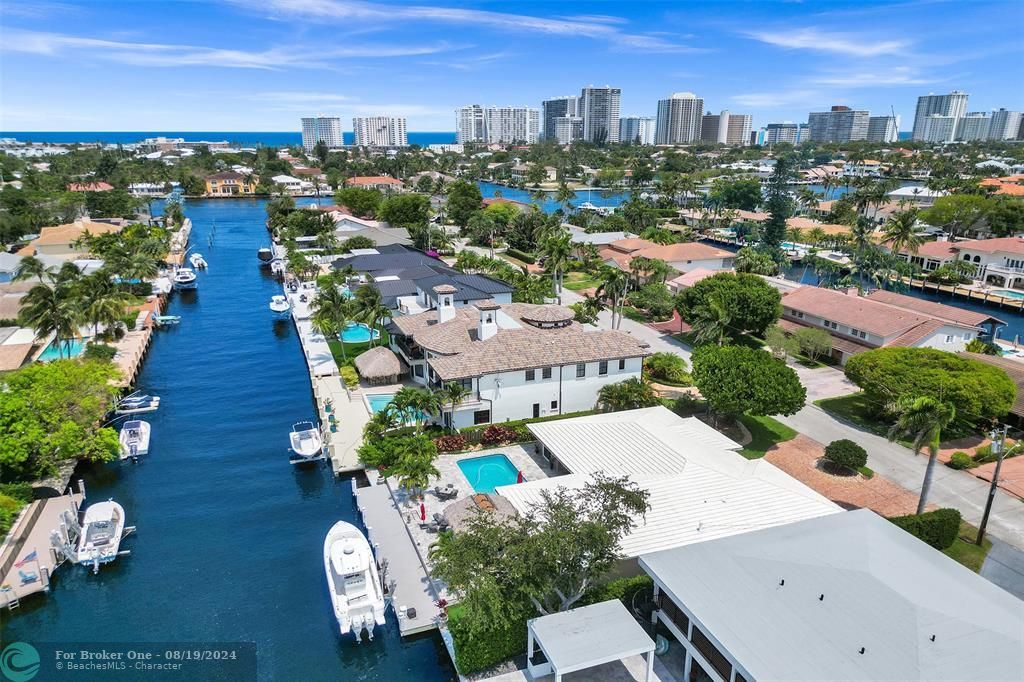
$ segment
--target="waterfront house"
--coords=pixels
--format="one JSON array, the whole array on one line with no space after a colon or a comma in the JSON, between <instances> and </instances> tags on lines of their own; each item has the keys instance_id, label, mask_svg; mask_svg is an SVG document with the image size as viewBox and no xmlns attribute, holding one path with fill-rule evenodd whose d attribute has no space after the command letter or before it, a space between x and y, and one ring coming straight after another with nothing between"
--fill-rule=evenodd
<instances>
[{"instance_id":1,"label":"waterfront house","mask_svg":"<svg viewBox=\"0 0 1024 682\"><path fill-rule=\"evenodd\" d=\"M1016 197L1024 197L1024 174L1018 174L996 178L988 178L981 181L980 186L996 195L1000 195Z\"/></svg>"},{"instance_id":2,"label":"waterfront house","mask_svg":"<svg viewBox=\"0 0 1024 682\"><path fill-rule=\"evenodd\" d=\"M398 179L386 176L356 176L345 179L345 187L354 188L375 189L385 193L401 191L403 187L403 183Z\"/></svg>"},{"instance_id":3,"label":"waterfront house","mask_svg":"<svg viewBox=\"0 0 1024 682\"><path fill-rule=\"evenodd\" d=\"M664 261L676 271L685 273L695 269L727 270L732 268L735 260L735 253L699 242L690 242L662 245L640 238L629 238L615 241L600 249L600 256L606 264L628 272L633 259L640 256L651 259Z\"/></svg>"},{"instance_id":4,"label":"waterfront house","mask_svg":"<svg viewBox=\"0 0 1024 682\"><path fill-rule=\"evenodd\" d=\"M453 382L462 385L470 394L453 411L444 413L445 425L457 428L590 410L594 408L600 388L608 384L640 378L643 358L650 354L647 345L622 332L584 328L573 320L574 311L561 306L498 302L489 298L471 306L455 307L456 286L440 285L433 288L435 310L395 317L389 326L391 348L410 366L413 381L436 389Z\"/></svg>"},{"instance_id":5,"label":"waterfront house","mask_svg":"<svg viewBox=\"0 0 1024 682\"><path fill-rule=\"evenodd\" d=\"M31 255L40 256L49 256L67 261L83 258L88 255L88 250L79 243L83 237L120 232L128 222L120 219L92 220L86 217L67 224L43 227L40 231L39 236L18 252L19 256Z\"/></svg>"},{"instance_id":6,"label":"waterfront house","mask_svg":"<svg viewBox=\"0 0 1024 682\"><path fill-rule=\"evenodd\" d=\"M662 406L527 424L537 440L540 454L550 470L549 477L495 489L520 513L526 513L542 500L543 493L560 487L571 490L583 487L596 472L615 477L625 476L648 493L650 507L621 541L622 573L637 572L636 557L652 552L711 540L750 531L843 512L842 508L764 459L748 460L739 453L741 446L695 417L683 418Z\"/></svg>"},{"instance_id":7,"label":"waterfront house","mask_svg":"<svg viewBox=\"0 0 1024 682\"><path fill-rule=\"evenodd\" d=\"M904 250L899 254L902 258L920 266L926 271L931 271L958 260L971 263L975 267L974 280L1006 288L1024 288L1024 237L1003 237L1001 238L929 242L921 245L916 252Z\"/></svg>"},{"instance_id":8,"label":"waterfront house","mask_svg":"<svg viewBox=\"0 0 1024 682\"><path fill-rule=\"evenodd\" d=\"M255 193L258 182L257 176L246 175L233 171L224 171L205 177L206 196L228 196L251 195Z\"/></svg>"},{"instance_id":9,"label":"waterfront house","mask_svg":"<svg viewBox=\"0 0 1024 682\"><path fill-rule=\"evenodd\" d=\"M869 510L860 509L767 528L751 523L746 532L640 556L639 564L654 581L654 624L680 647L670 646L666 656L679 658L663 662L671 669L683 669L682 679L733 682L760 680L818 681L823 680L1019 680L1024 669L1024 602Z\"/></svg>"},{"instance_id":10,"label":"waterfront house","mask_svg":"<svg viewBox=\"0 0 1024 682\"><path fill-rule=\"evenodd\" d=\"M93 181L91 182L81 182L69 183L66 187L67 191L72 192L102 192L111 191L115 188L110 184L103 181Z\"/></svg>"},{"instance_id":11,"label":"waterfront house","mask_svg":"<svg viewBox=\"0 0 1024 682\"><path fill-rule=\"evenodd\" d=\"M877 290L866 296L859 296L856 289L842 291L811 286L802 286L784 294L782 299L783 313L778 325L791 334L802 328L817 328L826 330L833 339L831 357L842 365L854 354L881 347L926 347L953 352L963 351L969 342L983 336L991 339L995 327L1004 322L986 314L923 300L883 290Z\"/></svg>"},{"instance_id":12,"label":"waterfront house","mask_svg":"<svg viewBox=\"0 0 1024 682\"><path fill-rule=\"evenodd\" d=\"M892 191L888 192L887 196L893 201L897 202L902 201L908 201L918 208L927 208L932 206L937 198L946 196L950 193L943 190L932 190L922 186L908 186L898 188Z\"/></svg>"},{"instance_id":13,"label":"waterfront house","mask_svg":"<svg viewBox=\"0 0 1024 682\"><path fill-rule=\"evenodd\" d=\"M314 185L311 181L304 180L291 176L282 174L274 176L270 179L272 183L279 186L291 196L306 196L314 193Z\"/></svg>"}]
</instances>

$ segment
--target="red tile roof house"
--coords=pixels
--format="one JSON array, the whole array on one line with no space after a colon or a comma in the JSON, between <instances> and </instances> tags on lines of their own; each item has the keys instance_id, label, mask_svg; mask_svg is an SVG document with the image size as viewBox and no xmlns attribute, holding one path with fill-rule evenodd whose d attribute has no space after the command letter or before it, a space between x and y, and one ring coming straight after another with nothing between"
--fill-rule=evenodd
<instances>
[{"instance_id":1,"label":"red tile roof house","mask_svg":"<svg viewBox=\"0 0 1024 682\"><path fill-rule=\"evenodd\" d=\"M345 179L345 187L356 187L370 189L377 189L384 192L395 191L400 191L403 187L403 183L398 179L386 176L356 176Z\"/></svg>"},{"instance_id":2,"label":"red tile roof house","mask_svg":"<svg viewBox=\"0 0 1024 682\"><path fill-rule=\"evenodd\" d=\"M67 191L74 192L101 192L110 191L114 189L112 185L106 182L100 181L95 182L77 183L71 183L67 185Z\"/></svg>"},{"instance_id":3,"label":"red tile roof house","mask_svg":"<svg viewBox=\"0 0 1024 682\"><path fill-rule=\"evenodd\" d=\"M901 256L920 266L927 272L956 260L969 262L976 266L975 280L1002 287L1017 288L1024 288L1024 238L1016 237L997 238L959 241L955 242L945 241L929 242L921 245L916 253L901 251Z\"/></svg>"},{"instance_id":4,"label":"red tile roof house","mask_svg":"<svg viewBox=\"0 0 1024 682\"><path fill-rule=\"evenodd\" d=\"M783 315L778 324L790 334L804 327L825 329L833 338L832 357L843 365L854 354L881 347L928 347L951 352L962 352L971 340L981 337L991 337L995 327L1005 322L986 314L923 300L879 289L866 296L859 296L854 288L847 292L804 285L782 297Z\"/></svg>"},{"instance_id":5,"label":"red tile roof house","mask_svg":"<svg viewBox=\"0 0 1024 682\"><path fill-rule=\"evenodd\" d=\"M638 256L665 261L671 267L678 272L685 273L699 268L719 271L733 269L735 253L697 242L690 242L662 245L641 238L631 238L614 241L599 250L600 256L605 263L629 272L631 260Z\"/></svg>"}]
</instances>

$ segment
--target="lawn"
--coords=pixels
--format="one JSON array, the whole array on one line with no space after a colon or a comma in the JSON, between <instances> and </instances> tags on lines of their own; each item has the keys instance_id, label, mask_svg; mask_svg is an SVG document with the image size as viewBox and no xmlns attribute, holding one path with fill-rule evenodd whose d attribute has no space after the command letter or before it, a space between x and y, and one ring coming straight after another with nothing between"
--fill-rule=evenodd
<instances>
[{"instance_id":1,"label":"lawn","mask_svg":"<svg viewBox=\"0 0 1024 682\"><path fill-rule=\"evenodd\" d=\"M576 291L593 288L595 289L601 285L601 281L595 278L592 274L584 272L570 272L565 275L565 279L563 284L564 288Z\"/></svg>"},{"instance_id":2,"label":"lawn","mask_svg":"<svg viewBox=\"0 0 1024 682\"><path fill-rule=\"evenodd\" d=\"M791 440L797 436L798 432L773 418L769 416L761 416L741 415L739 419L751 434L752 440L739 453L748 459L757 459L763 457L769 448L777 444Z\"/></svg>"},{"instance_id":3,"label":"lawn","mask_svg":"<svg viewBox=\"0 0 1024 682\"><path fill-rule=\"evenodd\" d=\"M853 423L867 430L880 435L887 435L888 425L878 421L875 415L875 407L866 400L864 393L860 392L855 394L818 400L813 403L829 413Z\"/></svg>"},{"instance_id":4,"label":"lawn","mask_svg":"<svg viewBox=\"0 0 1024 682\"><path fill-rule=\"evenodd\" d=\"M380 339L371 346L369 342L345 344L345 356L342 353L342 342L336 339L328 340L328 344L337 365L340 367L345 364L345 357L350 361L369 349L369 348L379 346L387 346L389 341L389 337L388 333L384 328L378 327L381 333Z\"/></svg>"},{"instance_id":5,"label":"lawn","mask_svg":"<svg viewBox=\"0 0 1024 682\"><path fill-rule=\"evenodd\" d=\"M946 555L975 572L979 572L992 545L991 541L986 538L981 546L975 545L978 529L966 522L961 522L959 534L957 539L952 546L942 551Z\"/></svg>"}]
</instances>

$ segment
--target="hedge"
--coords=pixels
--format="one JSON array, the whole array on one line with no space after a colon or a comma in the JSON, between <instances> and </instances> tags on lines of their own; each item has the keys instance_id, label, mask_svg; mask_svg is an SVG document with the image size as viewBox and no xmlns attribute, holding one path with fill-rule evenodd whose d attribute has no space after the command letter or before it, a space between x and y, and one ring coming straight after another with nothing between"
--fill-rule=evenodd
<instances>
[{"instance_id":1,"label":"hedge","mask_svg":"<svg viewBox=\"0 0 1024 682\"><path fill-rule=\"evenodd\" d=\"M854 441L847 439L840 439L830 443L825 449L824 454L824 458L828 461L838 466L853 470L857 470L866 465L868 456L866 450Z\"/></svg>"},{"instance_id":2,"label":"hedge","mask_svg":"<svg viewBox=\"0 0 1024 682\"><path fill-rule=\"evenodd\" d=\"M577 412L567 413L536 418L531 418L501 422L494 422L502 426L513 428L531 423L537 423L564 419L585 416L596 414L596 410L587 410ZM461 428L460 433L470 438L473 432L481 432L493 424L484 424Z\"/></svg>"},{"instance_id":3,"label":"hedge","mask_svg":"<svg viewBox=\"0 0 1024 682\"><path fill-rule=\"evenodd\" d=\"M653 579L644 573L633 577L617 579L596 587L588 591L580 601L578 606L582 606L617 599L629 608L635 594L642 590L649 590L653 588Z\"/></svg>"},{"instance_id":4,"label":"hedge","mask_svg":"<svg viewBox=\"0 0 1024 682\"><path fill-rule=\"evenodd\" d=\"M951 546L957 540L961 521L961 514L958 510L950 508L943 508L933 511L918 515L908 515L889 518L890 521L938 550L943 550Z\"/></svg>"},{"instance_id":5,"label":"hedge","mask_svg":"<svg viewBox=\"0 0 1024 682\"><path fill-rule=\"evenodd\" d=\"M463 624L463 611L456 606L449 609L448 628L453 638L455 653L455 664L461 674L467 675L486 670L500 663L525 652L527 647L527 628L525 619L494 626L484 633L470 634Z\"/></svg>"},{"instance_id":6,"label":"hedge","mask_svg":"<svg viewBox=\"0 0 1024 682\"><path fill-rule=\"evenodd\" d=\"M961 470L971 468L978 465L966 452L960 451L956 451L951 456L950 460L947 465L951 468Z\"/></svg>"},{"instance_id":7,"label":"hedge","mask_svg":"<svg viewBox=\"0 0 1024 682\"><path fill-rule=\"evenodd\" d=\"M528 264L534 264L536 261L536 257L529 253L510 247L506 249L506 254L518 260Z\"/></svg>"}]
</instances>

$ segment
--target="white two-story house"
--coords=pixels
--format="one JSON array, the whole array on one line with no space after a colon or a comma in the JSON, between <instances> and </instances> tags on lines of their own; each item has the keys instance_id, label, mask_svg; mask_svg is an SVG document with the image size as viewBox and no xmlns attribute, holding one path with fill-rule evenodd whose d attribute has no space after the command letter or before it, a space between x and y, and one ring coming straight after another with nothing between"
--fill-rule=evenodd
<instances>
[{"instance_id":1,"label":"white two-story house","mask_svg":"<svg viewBox=\"0 0 1024 682\"><path fill-rule=\"evenodd\" d=\"M391 349L409 365L411 380L436 389L453 382L460 384L470 393L453 411L445 410L445 425L457 428L594 409L600 389L605 385L641 377L643 358L651 353L647 346L623 332L585 328L574 321L572 310L560 306L480 301L471 306L456 307L454 286L440 285L435 288L437 308L413 315L396 316L389 325Z\"/></svg>"},{"instance_id":2,"label":"white two-story house","mask_svg":"<svg viewBox=\"0 0 1024 682\"><path fill-rule=\"evenodd\" d=\"M967 240L954 242L948 241L928 242L920 246L916 252L902 251L899 256L921 266L927 272L956 261L971 263L975 269L973 276L976 281L1009 288L1024 288L1024 237L1003 237L999 238Z\"/></svg>"},{"instance_id":3,"label":"white two-story house","mask_svg":"<svg viewBox=\"0 0 1024 682\"><path fill-rule=\"evenodd\" d=\"M854 354L881 347L927 347L952 352L961 352L971 340L981 337L991 337L995 327L1004 322L985 314L914 298L893 292L878 290L867 296L859 296L855 289L848 292L803 285L782 297L783 315L779 323L785 330L792 333L804 327L825 329L833 338L832 357L843 365Z\"/></svg>"}]
</instances>

